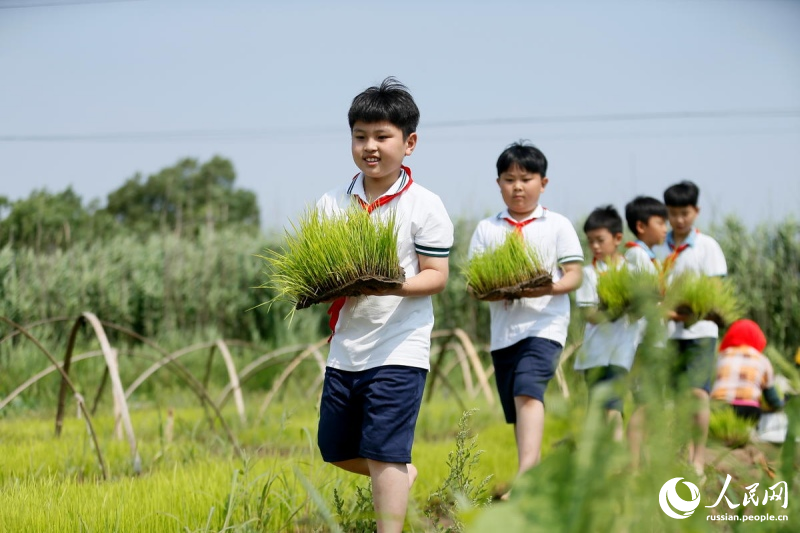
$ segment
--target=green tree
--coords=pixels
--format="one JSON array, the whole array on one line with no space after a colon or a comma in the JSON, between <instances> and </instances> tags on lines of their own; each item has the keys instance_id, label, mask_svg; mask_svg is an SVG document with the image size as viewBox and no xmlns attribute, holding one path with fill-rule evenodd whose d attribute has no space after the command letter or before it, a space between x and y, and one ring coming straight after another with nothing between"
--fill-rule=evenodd
<instances>
[{"instance_id":1,"label":"green tree","mask_svg":"<svg viewBox=\"0 0 800 533\"><path fill-rule=\"evenodd\" d=\"M50 193L46 189L34 190L28 198L10 202L5 198L0 199L0 213L8 211L7 215L0 222L0 243L7 244L16 248L30 247L38 251L47 251L68 246L88 223L90 216L84 207L81 198L69 187L59 193Z\"/></svg>"},{"instance_id":2,"label":"green tree","mask_svg":"<svg viewBox=\"0 0 800 533\"><path fill-rule=\"evenodd\" d=\"M123 186L109 194L105 213L118 224L140 234L147 234L155 232L194 236L204 229L211 230L229 226L235 226L257 231L259 226L259 213L255 193L235 188L235 171L230 160L217 156L202 165L195 159L187 158L144 179L140 173L127 180Z\"/></svg>"}]
</instances>

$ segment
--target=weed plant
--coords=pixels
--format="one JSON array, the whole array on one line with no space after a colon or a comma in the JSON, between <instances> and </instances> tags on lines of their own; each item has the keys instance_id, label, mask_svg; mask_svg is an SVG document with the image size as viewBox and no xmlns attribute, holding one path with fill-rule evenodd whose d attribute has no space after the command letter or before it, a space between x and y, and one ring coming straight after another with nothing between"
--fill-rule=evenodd
<instances>
[{"instance_id":1,"label":"weed plant","mask_svg":"<svg viewBox=\"0 0 800 533\"><path fill-rule=\"evenodd\" d=\"M464 267L463 272L468 285L476 296L480 298L496 290L511 288L523 285L534 280L547 280L541 284L550 283L550 273L544 269L541 257L537 250L526 242L517 234L509 231L504 242L500 245L473 256Z\"/></svg>"},{"instance_id":2,"label":"weed plant","mask_svg":"<svg viewBox=\"0 0 800 533\"><path fill-rule=\"evenodd\" d=\"M396 213L390 210L386 216L372 215L355 205L344 212L330 215L324 213L318 208L308 210L285 236L285 245L279 250L267 250L266 255L259 255L267 264L267 281L260 287L272 290L276 294L272 301L287 301L297 310L330 298L337 291L360 280L371 279L399 282L404 281L404 274L399 264L397 253L397 232Z\"/></svg>"}]
</instances>

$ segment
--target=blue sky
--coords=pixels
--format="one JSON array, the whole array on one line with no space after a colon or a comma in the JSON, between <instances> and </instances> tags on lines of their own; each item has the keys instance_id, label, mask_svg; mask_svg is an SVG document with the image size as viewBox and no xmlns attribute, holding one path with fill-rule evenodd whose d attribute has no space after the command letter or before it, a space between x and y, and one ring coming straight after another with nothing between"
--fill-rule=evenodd
<instances>
[{"instance_id":1,"label":"blue sky","mask_svg":"<svg viewBox=\"0 0 800 533\"><path fill-rule=\"evenodd\" d=\"M391 74L410 87L422 111L418 149L408 160L416 180L441 196L453 217L481 217L503 207L495 182L495 158L512 140L529 139L543 150L550 161L550 182L541 203L576 220L599 204L614 203L618 208L638 193L659 197L665 186L686 178L701 186L701 225L735 212L749 224L780 219L796 212L800 195L800 1L707 1L527 2L222 2L149 0L16 8L23 0L0 0L0 194L16 199L39 187L58 192L70 184L85 199L102 198L137 172L148 175L187 156L206 160L216 153L234 161L239 185L257 192L265 228L278 229L321 194L351 178L356 171L350 155L346 113L353 95ZM684 112L715 115L682 119ZM27 5L62 1L30 0Z\"/></svg>"}]
</instances>

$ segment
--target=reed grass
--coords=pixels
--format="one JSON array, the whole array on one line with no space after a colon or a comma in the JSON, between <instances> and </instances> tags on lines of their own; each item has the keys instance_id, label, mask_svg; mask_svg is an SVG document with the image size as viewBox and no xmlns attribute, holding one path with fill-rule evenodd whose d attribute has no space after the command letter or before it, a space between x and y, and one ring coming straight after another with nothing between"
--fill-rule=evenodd
<instances>
[{"instance_id":1,"label":"reed grass","mask_svg":"<svg viewBox=\"0 0 800 533\"><path fill-rule=\"evenodd\" d=\"M260 287L272 290L276 294L272 301L284 301L293 305L295 309L305 307L308 302L317 303L324 297L345 285L366 278L403 281L404 274L399 264L397 253L398 231L395 211L389 211L385 216L371 215L357 206L338 214L327 215L318 208L307 210L296 224L292 223L292 231L286 230L285 243L280 250L267 250L267 254L258 256L266 262L268 280Z\"/></svg>"},{"instance_id":2,"label":"reed grass","mask_svg":"<svg viewBox=\"0 0 800 533\"><path fill-rule=\"evenodd\" d=\"M543 266L540 253L532 246L527 243L514 232L509 232L504 242L500 245L473 256L462 270L468 285L478 297L499 289L511 288L550 274Z\"/></svg>"}]
</instances>

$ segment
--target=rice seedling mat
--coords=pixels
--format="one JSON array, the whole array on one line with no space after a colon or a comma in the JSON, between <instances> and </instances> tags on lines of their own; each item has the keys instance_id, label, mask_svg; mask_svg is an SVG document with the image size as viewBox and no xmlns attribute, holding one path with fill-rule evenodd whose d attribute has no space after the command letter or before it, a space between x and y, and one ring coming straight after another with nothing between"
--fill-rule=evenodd
<instances>
[{"instance_id":1,"label":"rice seedling mat","mask_svg":"<svg viewBox=\"0 0 800 533\"><path fill-rule=\"evenodd\" d=\"M404 270L400 267L400 278L390 278L374 275L364 275L360 277L349 281L336 288L311 296L304 296L300 297L295 307L297 309L304 309L316 304L326 302L337 299L341 297L355 297L364 295L367 292L374 292L400 289L405 281Z\"/></svg>"}]
</instances>

